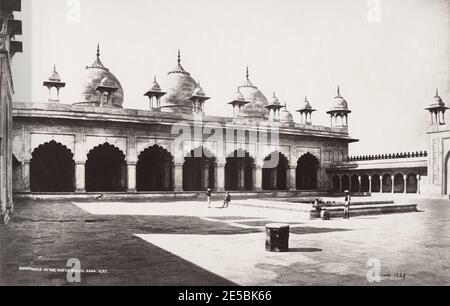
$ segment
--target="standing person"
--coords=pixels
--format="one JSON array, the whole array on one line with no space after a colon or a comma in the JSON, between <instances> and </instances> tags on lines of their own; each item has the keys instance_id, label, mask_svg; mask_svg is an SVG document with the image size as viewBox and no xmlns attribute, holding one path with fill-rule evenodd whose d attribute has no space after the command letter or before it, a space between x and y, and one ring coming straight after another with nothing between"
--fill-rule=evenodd
<instances>
[{"instance_id":1,"label":"standing person","mask_svg":"<svg viewBox=\"0 0 450 306\"><path fill-rule=\"evenodd\" d=\"M226 192L224 201L223 208L228 208L229 206L230 201L231 203L231 196L229 192Z\"/></svg>"},{"instance_id":2,"label":"standing person","mask_svg":"<svg viewBox=\"0 0 450 306\"><path fill-rule=\"evenodd\" d=\"M348 190L346 190L345 192L345 196L344 213L344 219L350 219L350 212L351 198L350 194Z\"/></svg>"},{"instance_id":3,"label":"standing person","mask_svg":"<svg viewBox=\"0 0 450 306\"><path fill-rule=\"evenodd\" d=\"M208 208L211 208L211 203L212 191L209 187L206 192L207 200L208 204Z\"/></svg>"}]
</instances>

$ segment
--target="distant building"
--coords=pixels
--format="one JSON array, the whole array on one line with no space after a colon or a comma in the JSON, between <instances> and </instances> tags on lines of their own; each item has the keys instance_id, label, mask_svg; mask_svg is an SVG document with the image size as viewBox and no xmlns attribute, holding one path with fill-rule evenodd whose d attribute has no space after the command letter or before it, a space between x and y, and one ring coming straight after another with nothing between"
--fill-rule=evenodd
<instances>
[{"instance_id":1,"label":"distant building","mask_svg":"<svg viewBox=\"0 0 450 306\"><path fill-rule=\"evenodd\" d=\"M13 13L21 10L21 0L2 0L0 3L0 215L2 219L13 206L12 187L12 130L12 95L14 91L11 73L11 67L10 62L15 53L22 51L22 43L14 39L15 35L22 35L22 26L20 21L14 19Z\"/></svg>"}]
</instances>

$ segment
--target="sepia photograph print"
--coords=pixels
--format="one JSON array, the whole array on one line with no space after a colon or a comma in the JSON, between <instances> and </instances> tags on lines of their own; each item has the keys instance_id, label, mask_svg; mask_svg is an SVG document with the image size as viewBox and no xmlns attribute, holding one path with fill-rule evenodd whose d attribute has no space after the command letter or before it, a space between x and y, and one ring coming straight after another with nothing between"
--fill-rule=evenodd
<instances>
[{"instance_id":1,"label":"sepia photograph print","mask_svg":"<svg viewBox=\"0 0 450 306\"><path fill-rule=\"evenodd\" d=\"M277 302L277 288L313 286L450 286L450 117L450 0L197 0L0 0L0 286L145 286L172 287L171 301L210 304L221 302Z\"/></svg>"}]
</instances>

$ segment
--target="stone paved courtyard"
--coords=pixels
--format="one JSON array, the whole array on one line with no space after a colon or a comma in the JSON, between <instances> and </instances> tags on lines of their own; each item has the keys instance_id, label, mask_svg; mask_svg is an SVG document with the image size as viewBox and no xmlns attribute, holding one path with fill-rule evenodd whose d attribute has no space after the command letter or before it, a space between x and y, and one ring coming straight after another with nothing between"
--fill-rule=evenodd
<instances>
[{"instance_id":1,"label":"stone paved courtyard","mask_svg":"<svg viewBox=\"0 0 450 306\"><path fill-rule=\"evenodd\" d=\"M233 205L229 209L209 208L202 202L149 203L68 201L46 202L29 201L17 204L17 213L11 225L0 229L0 284L69 285L65 273L49 272L20 271L20 267L47 268L66 268L68 258L78 258L83 269L94 269L93 273L82 273L80 285L320 285L369 285L366 275L371 267L366 266L370 258L379 261L383 278L380 285L450 285L450 200L417 199L421 212L389 215L356 217L350 220L334 219L329 221L309 220L306 215L282 210ZM264 225L272 222L285 222L291 224L290 253L269 253L264 250ZM97 270L107 270L103 275Z\"/></svg>"}]
</instances>

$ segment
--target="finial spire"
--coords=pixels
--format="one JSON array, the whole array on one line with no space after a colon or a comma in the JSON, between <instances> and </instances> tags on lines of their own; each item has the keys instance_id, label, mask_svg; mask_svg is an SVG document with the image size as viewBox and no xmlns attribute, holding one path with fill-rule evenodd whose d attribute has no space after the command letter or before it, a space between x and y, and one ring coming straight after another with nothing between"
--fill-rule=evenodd
<instances>
[{"instance_id":1,"label":"finial spire","mask_svg":"<svg viewBox=\"0 0 450 306\"><path fill-rule=\"evenodd\" d=\"M249 79L249 68L247 65L246 72L246 77L248 81Z\"/></svg>"},{"instance_id":2,"label":"finial spire","mask_svg":"<svg viewBox=\"0 0 450 306\"><path fill-rule=\"evenodd\" d=\"M97 54L97 59L101 58L100 57L100 47L98 42L97 48L97 52L96 56Z\"/></svg>"},{"instance_id":3,"label":"finial spire","mask_svg":"<svg viewBox=\"0 0 450 306\"><path fill-rule=\"evenodd\" d=\"M305 96L305 102L308 102L308 98L309 97Z\"/></svg>"},{"instance_id":4,"label":"finial spire","mask_svg":"<svg viewBox=\"0 0 450 306\"><path fill-rule=\"evenodd\" d=\"M56 65L54 63L53 71L56 72Z\"/></svg>"},{"instance_id":5,"label":"finial spire","mask_svg":"<svg viewBox=\"0 0 450 306\"><path fill-rule=\"evenodd\" d=\"M337 91L339 97L340 95L340 87L338 84Z\"/></svg>"},{"instance_id":6,"label":"finial spire","mask_svg":"<svg viewBox=\"0 0 450 306\"><path fill-rule=\"evenodd\" d=\"M439 95L438 89L436 89L436 97L440 96Z\"/></svg>"},{"instance_id":7,"label":"finial spire","mask_svg":"<svg viewBox=\"0 0 450 306\"><path fill-rule=\"evenodd\" d=\"M157 83L157 79L155 74L154 77L154 83Z\"/></svg>"},{"instance_id":8,"label":"finial spire","mask_svg":"<svg viewBox=\"0 0 450 306\"><path fill-rule=\"evenodd\" d=\"M179 48L178 53L178 59L177 60L179 65L181 62L181 52Z\"/></svg>"}]
</instances>

